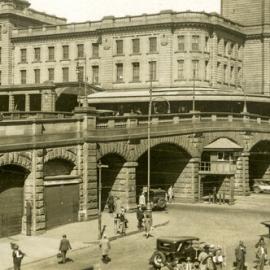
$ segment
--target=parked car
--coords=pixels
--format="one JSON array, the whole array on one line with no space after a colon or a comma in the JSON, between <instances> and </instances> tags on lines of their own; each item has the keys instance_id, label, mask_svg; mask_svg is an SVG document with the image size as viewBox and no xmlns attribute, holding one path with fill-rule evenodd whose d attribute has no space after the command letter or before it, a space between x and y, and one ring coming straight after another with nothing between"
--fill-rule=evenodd
<instances>
[{"instance_id":1,"label":"parked car","mask_svg":"<svg viewBox=\"0 0 270 270\"><path fill-rule=\"evenodd\" d=\"M150 201L152 209L153 210L163 210L165 209L167 205L166 196L166 191L160 188L151 188L150 191ZM147 202L147 189L148 188L144 187L143 191Z\"/></svg>"},{"instance_id":2,"label":"parked car","mask_svg":"<svg viewBox=\"0 0 270 270\"><path fill-rule=\"evenodd\" d=\"M270 193L270 181L266 180L259 179L255 179L254 181L253 188L254 193Z\"/></svg>"},{"instance_id":3,"label":"parked car","mask_svg":"<svg viewBox=\"0 0 270 270\"><path fill-rule=\"evenodd\" d=\"M188 256L192 263L198 263L197 259L200 251L195 249L192 244L194 241L198 242L200 238L189 236L171 236L167 237L158 238L156 242L156 249L148 262L153 265L156 269L160 269L164 265L167 263L171 263L174 259L178 259L179 263L187 261Z\"/></svg>"}]
</instances>

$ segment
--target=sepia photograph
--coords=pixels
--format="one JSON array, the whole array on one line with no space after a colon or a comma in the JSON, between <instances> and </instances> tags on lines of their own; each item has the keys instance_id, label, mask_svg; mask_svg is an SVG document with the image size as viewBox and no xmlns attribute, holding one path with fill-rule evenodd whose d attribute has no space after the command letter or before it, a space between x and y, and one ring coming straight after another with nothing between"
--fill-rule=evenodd
<instances>
[{"instance_id":1,"label":"sepia photograph","mask_svg":"<svg viewBox=\"0 0 270 270\"><path fill-rule=\"evenodd\" d=\"M270 0L28 0L0 0L0 270L270 270L270 160Z\"/></svg>"}]
</instances>

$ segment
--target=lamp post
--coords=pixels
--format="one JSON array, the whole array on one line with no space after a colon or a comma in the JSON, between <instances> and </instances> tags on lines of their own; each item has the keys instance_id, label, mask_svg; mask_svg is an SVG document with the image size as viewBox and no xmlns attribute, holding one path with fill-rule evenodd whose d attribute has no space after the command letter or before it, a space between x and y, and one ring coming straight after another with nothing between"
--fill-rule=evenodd
<instances>
[{"instance_id":1,"label":"lamp post","mask_svg":"<svg viewBox=\"0 0 270 270\"><path fill-rule=\"evenodd\" d=\"M100 240L102 236L102 228L101 211L101 202L102 186L102 180L101 182L102 174L102 168L108 168L108 165L105 165L101 163L101 161L100 159L97 165L98 170L99 174L99 190L98 188L99 193L98 210L98 231L99 235L98 236Z\"/></svg>"},{"instance_id":2,"label":"lamp post","mask_svg":"<svg viewBox=\"0 0 270 270\"><path fill-rule=\"evenodd\" d=\"M84 70L83 78L84 88L84 92L83 107L86 108L88 107L87 90L87 86L86 84L88 80L87 75L87 59L85 55L85 57L81 59L85 61ZM76 71L78 80L79 82L79 76L80 72L79 67L79 60L78 60L76 68ZM81 84L81 81L80 82Z\"/></svg>"},{"instance_id":3,"label":"lamp post","mask_svg":"<svg viewBox=\"0 0 270 270\"><path fill-rule=\"evenodd\" d=\"M192 112L194 113L196 108L195 107L195 69L193 69L193 89L192 94L193 92L192 103Z\"/></svg>"}]
</instances>

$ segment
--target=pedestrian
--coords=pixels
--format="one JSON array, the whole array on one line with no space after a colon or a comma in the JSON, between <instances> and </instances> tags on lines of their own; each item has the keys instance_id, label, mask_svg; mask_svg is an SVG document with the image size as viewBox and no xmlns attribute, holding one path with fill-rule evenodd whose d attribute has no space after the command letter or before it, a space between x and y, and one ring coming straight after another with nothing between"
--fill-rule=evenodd
<instances>
[{"instance_id":1,"label":"pedestrian","mask_svg":"<svg viewBox=\"0 0 270 270\"><path fill-rule=\"evenodd\" d=\"M14 243L11 243L11 249L13 250L12 254L13 260L14 270L20 270L21 268L21 264L23 257L24 259L25 254L20 250L18 245Z\"/></svg>"},{"instance_id":2,"label":"pedestrian","mask_svg":"<svg viewBox=\"0 0 270 270\"><path fill-rule=\"evenodd\" d=\"M238 246L237 246L235 250L236 264L236 270L244 270L245 268L245 260L246 252L246 248L243 242L244 241L240 241Z\"/></svg>"},{"instance_id":3,"label":"pedestrian","mask_svg":"<svg viewBox=\"0 0 270 270\"><path fill-rule=\"evenodd\" d=\"M68 250L72 249L72 248L68 239L67 240L67 236L64 234L62 237L61 241L60 242L59 251L61 252L62 258L62 262L63 264L66 263L66 255Z\"/></svg>"},{"instance_id":4,"label":"pedestrian","mask_svg":"<svg viewBox=\"0 0 270 270\"><path fill-rule=\"evenodd\" d=\"M121 211L121 213L119 217L120 222L119 227L120 225L120 234L122 235L126 235L126 230L128 226L127 227L128 220L126 218L125 214L125 210L122 206Z\"/></svg>"},{"instance_id":5,"label":"pedestrian","mask_svg":"<svg viewBox=\"0 0 270 270\"><path fill-rule=\"evenodd\" d=\"M114 197L111 193L110 191L108 198L107 203L109 211L109 213L113 213L114 211L115 206L114 201Z\"/></svg>"},{"instance_id":6,"label":"pedestrian","mask_svg":"<svg viewBox=\"0 0 270 270\"><path fill-rule=\"evenodd\" d=\"M203 244L202 251L200 253L198 257L198 261L200 262L200 269L202 270L206 270L206 260L208 256L209 250L209 245L205 244L204 246Z\"/></svg>"},{"instance_id":7,"label":"pedestrian","mask_svg":"<svg viewBox=\"0 0 270 270\"><path fill-rule=\"evenodd\" d=\"M174 199L174 193L173 186L171 185L168 190L168 197L169 203L173 203L172 202Z\"/></svg>"},{"instance_id":8,"label":"pedestrian","mask_svg":"<svg viewBox=\"0 0 270 270\"><path fill-rule=\"evenodd\" d=\"M146 204L146 201L144 193L142 192L139 198L139 206L140 204L142 208L145 208Z\"/></svg>"},{"instance_id":9,"label":"pedestrian","mask_svg":"<svg viewBox=\"0 0 270 270\"><path fill-rule=\"evenodd\" d=\"M221 270L223 269L224 261L224 255L223 255L221 247L218 246L217 248L214 256L213 259L215 266L216 270Z\"/></svg>"},{"instance_id":10,"label":"pedestrian","mask_svg":"<svg viewBox=\"0 0 270 270\"><path fill-rule=\"evenodd\" d=\"M213 259L213 253L210 251L207 258L206 259L206 269L209 270L215 270L215 265Z\"/></svg>"},{"instance_id":11,"label":"pedestrian","mask_svg":"<svg viewBox=\"0 0 270 270\"><path fill-rule=\"evenodd\" d=\"M144 216L144 220L145 234L145 235L147 239L150 235L151 236L150 232L151 234L152 222L152 216L150 212L148 211L146 211Z\"/></svg>"},{"instance_id":12,"label":"pedestrian","mask_svg":"<svg viewBox=\"0 0 270 270\"><path fill-rule=\"evenodd\" d=\"M137 214L137 218L138 224L137 226L140 231L143 227L144 212L141 206L142 205L138 205L137 209L137 213L135 214Z\"/></svg>"},{"instance_id":13,"label":"pedestrian","mask_svg":"<svg viewBox=\"0 0 270 270\"><path fill-rule=\"evenodd\" d=\"M111 261L111 258L109 256L109 251L111 248L110 242L109 239L108 239L106 234L104 234L102 239L100 240L99 247L101 248L102 254L102 261L103 263L107 263Z\"/></svg>"},{"instance_id":14,"label":"pedestrian","mask_svg":"<svg viewBox=\"0 0 270 270\"><path fill-rule=\"evenodd\" d=\"M263 238L262 237L256 245L257 247L256 255L257 263L257 270L263 270L264 268L265 263L267 259L267 249Z\"/></svg>"}]
</instances>

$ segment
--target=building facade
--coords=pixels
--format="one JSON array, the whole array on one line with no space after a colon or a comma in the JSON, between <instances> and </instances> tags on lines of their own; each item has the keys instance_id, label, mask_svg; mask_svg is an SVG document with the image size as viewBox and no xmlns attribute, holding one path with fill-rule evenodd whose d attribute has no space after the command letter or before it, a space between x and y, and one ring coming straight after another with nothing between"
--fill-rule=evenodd
<instances>
[{"instance_id":1,"label":"building facade","mask_svg":"<svg viewBox=\"0 0 270 270\"><path fill-rule=\"evenodd\" d=\"M136 206L136 199L147 182L147 139L148 109L151 91L152 103L151 179L154 186L166 189L173 184L177 201L198 201L215 187L222 193L234 192L240 195L248 195L255 179L269 180L270 171L269 158L270 79L268 9L269 1L241 1L223 0L221 14L200 12L175 12L167 9L157 14L146 14L117 18L110 15L99 21L67 24L65 19L32 10L27 0L1 0L0 8L0 110L4 118L0 125L0 202L7 206L7 198L15 198L11 211L17 219L6 219L8 206L0 210L0 224L6 231L0 231L0 237L23 231L38 232L64 223L87 220L97 214L97 161L110 165L103 172L102 207L104 208L110 191L121 198L127 209ZM97 107L98 113L88 106ZM83 108L76 107L85 101Z\"/></svg>"}]
</instances>

